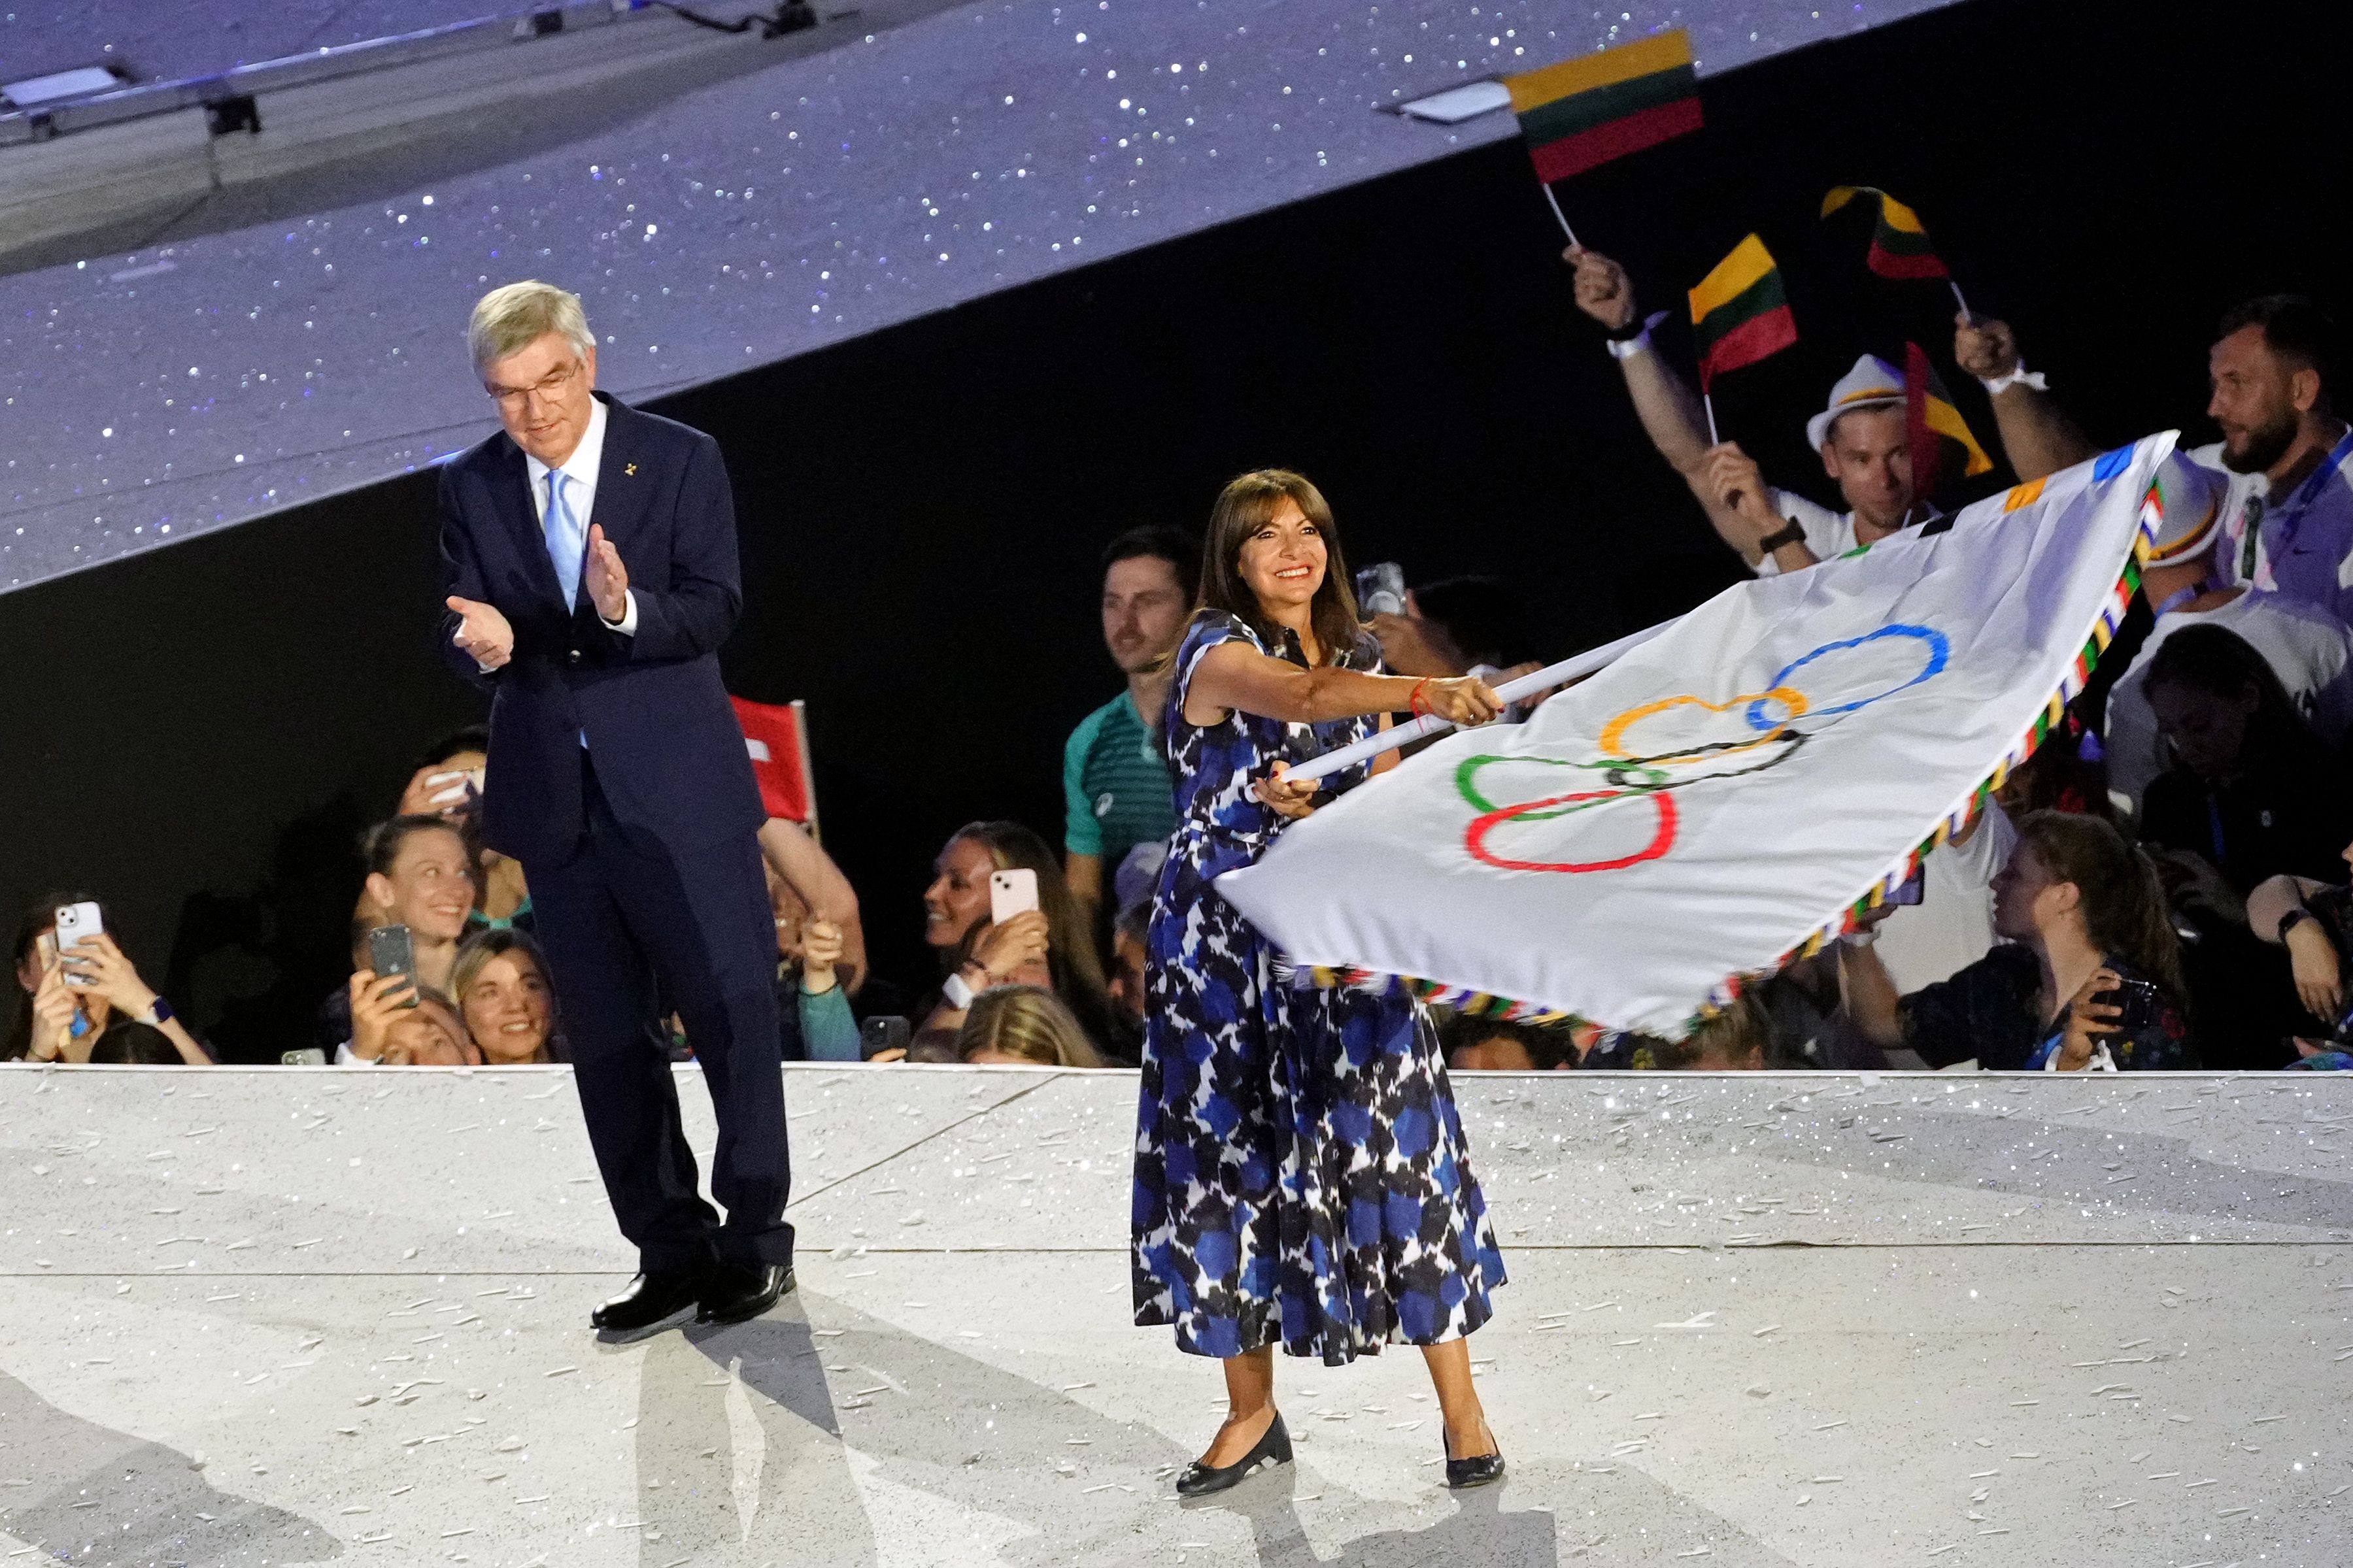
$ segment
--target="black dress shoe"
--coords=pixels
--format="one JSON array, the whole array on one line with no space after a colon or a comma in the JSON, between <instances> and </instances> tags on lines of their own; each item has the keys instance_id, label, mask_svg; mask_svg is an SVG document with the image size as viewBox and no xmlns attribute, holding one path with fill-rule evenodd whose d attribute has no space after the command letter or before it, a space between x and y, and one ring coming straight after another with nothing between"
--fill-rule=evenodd
<instances>
[{"instance_id":1,"label":"black dress shoe","mask_svg":"<svg viewBox=\"0 0 2353 1568\"><path fill-rule=\"evenodd\" d=\"M1450 1489L1465 1489L1487 1485L1502 1478L1505 1470L1505 1462L1498 1447L1488 1454L1460 1459L1454 1458L1441 1426L1442 1451L1446 1454L1446 1483ZM1488 1432L1489 1441L1493 1442L1492 1432Z\"/></svg>"},{"instance_id":2,"label":"black dress shoe","mask_svg":"<svg viewBox=\"0 0 2353 1568\"><path fill-rule=\"evenodd\" d=\"M699 1304L707 1278L701 1268L640 1273L625 1291L602 1304L592 1312L592 1327L605 1332L636 1332L678 1318Z\"/></svg>"},{"instance_id":3,"label":"black dress shoe","mask_svg":"<svg viewBox=\"0 0 2353 1568\"><path fill-rule=\"evenodd\" d=\"M1226 1467L1210 1467L1198 1460L1188 1465L1175 1482L1179 1497L1198 1497L1230 1489L1268 1465L1287 1464L1293 1460L1292 1445L1282 1417L1277 1411L1261 1438L1240 1460Z\"/></svg>"},{"instance_id":4,"label":"black dress shoe","mask_svg":"<svg viewBox=\"0 0 2353 1568\"><path fill-rule=\"evenodd\" d=\"M797 1280L791 1266L780 1264L764 1264L752 1268L721 1265L705 1279L698 1321L704 1323L733 1323L759 1316L796 1288Z\"/></svg>"}]
</instances>

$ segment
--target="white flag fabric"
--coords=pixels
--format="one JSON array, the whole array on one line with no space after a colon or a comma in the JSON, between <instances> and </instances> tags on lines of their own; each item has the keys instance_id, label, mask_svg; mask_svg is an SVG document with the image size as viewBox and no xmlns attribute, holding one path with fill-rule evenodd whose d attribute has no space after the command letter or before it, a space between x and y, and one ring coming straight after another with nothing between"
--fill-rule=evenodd
<instances>
[{"instance_id":1,"label":"white flag fabric","mask_svg":"<svg viewBox=\"0 0 2353 1568\"><path fill-rule=\"evenodd\" d=\"M2135 557L2162 513L2155 474L2175 441L2169 431L1963 510L1945 532L1901 534L1812 569L1731 587L1588 679L1546 702L1526 723L1455 733L1285 831L1260 862L1220 878L1218 889L1300 964L1421 981L1424 994L1510 999L1515 1011L1558 1011L1609 1026L1677 1037L1740 983L1814 948L1911 876L1923 855L1970 823L1987 791L2031 752L2105 647L2136 585Z\"/></svg>"}]
</instances>

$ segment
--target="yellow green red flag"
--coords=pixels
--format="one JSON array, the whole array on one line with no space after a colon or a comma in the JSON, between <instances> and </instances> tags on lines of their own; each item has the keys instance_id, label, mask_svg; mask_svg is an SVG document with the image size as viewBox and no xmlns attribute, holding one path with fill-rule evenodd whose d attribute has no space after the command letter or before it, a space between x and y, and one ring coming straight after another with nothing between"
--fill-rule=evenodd
<instances>
[{"instance_id":1,"label":"yellow green red flag","mask_svg":"<svg viewBox=\"0 0 2353 1568\"><path fill-rule=\"evenodd\" d=\"M1878 275L1896 279L1949 278L1948 270L1933 250L1921 221L1915 211L1886 193L1873 187L1838 186L1826 194L1820 216L1826 218L1858 197L1870 197L1876 203L1877 216L1866 265Z\"/></svg>"},{"instance_id":2,"label":"yellow green red flag","mask_svg":"<svg viewBox=\"0 0 2353 1568\"><path fill-rule=\"evenodd\" d=\"M1688 34L1674 30L1504 79L1538 178L1547 184L1700 129L1703 122Z\"/></svg>"},{"instance_id":3,"label":"yellow green red flag","mask_svg":"<svg viewBox=\"0 0 2353 1568\"><path fill-rule=\"evenodd\" d=\"M1798 335L1777 265L1758 236L1751 233L1691 291L1689 298L1703 392L1709 389L1716 374L1746 366L1796 342Z\"/></svg>"}]
</instances>

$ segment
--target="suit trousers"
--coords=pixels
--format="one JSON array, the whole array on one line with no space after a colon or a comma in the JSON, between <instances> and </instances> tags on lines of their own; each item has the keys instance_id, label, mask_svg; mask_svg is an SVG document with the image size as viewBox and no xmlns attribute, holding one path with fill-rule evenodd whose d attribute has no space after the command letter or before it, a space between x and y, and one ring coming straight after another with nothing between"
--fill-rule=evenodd
<instances>
[{"instance_id":1,"label":"suit trousers","mask_svg":"<svg viewBox=\"0 0 2353 1568\"><path fill-rule=\"evenodd\" d=\"M782 1218L790 1184L774 976L776 962L774 923L756 839L751 835L683 851L616 820L583 748L584 833L572 857L559 864L526 863L524 869L593 1150L620 1230L639 1250L641 1268L657 1271L702 1267L713 1258L740 1267L792 1262L794 1228ZM723 1225L698 1191L697 1164L686 1141L661 1019L664 1000L679 1013L713 1104L718 1131L710 1188L726 1212Z\"/></svg>"}]
</instances>

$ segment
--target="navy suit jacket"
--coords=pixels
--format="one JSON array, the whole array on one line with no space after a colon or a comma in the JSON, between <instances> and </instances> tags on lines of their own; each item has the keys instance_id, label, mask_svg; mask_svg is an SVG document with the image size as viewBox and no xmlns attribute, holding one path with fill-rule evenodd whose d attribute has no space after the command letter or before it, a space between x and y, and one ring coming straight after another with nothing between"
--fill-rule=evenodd
<instances>
[{"instance_id":1,"label":"navy suit jacket","mask_svg":"<svg viewBox=\"0 0 2353 1568\"><path fill-rule=\"evenodd\" d=\"M445 465L439 485L440 541L448 594L496 605L515 632L512 660L487 676L451 639L459 617L448 613L441 627L441 650L459 675L493 691L482 828L489 846L524 863L562 863L576 851L584 827L582 737L615 818L683 850L755 833L765 816L744 738L723 683L715 653L733 627L742 602L732 494L716 441L691 427L637 411L599 393L608 414L592 516L624 563L639 616L634 637L605 626L583 582L573 605L565 605L533 505L523 453L502 430Z\"/></svg>"}]
</instances>

